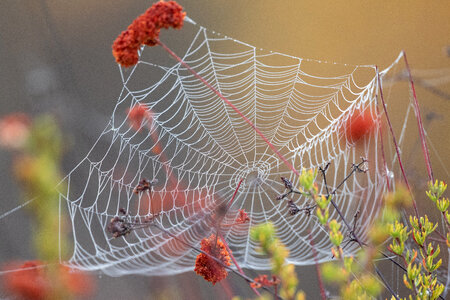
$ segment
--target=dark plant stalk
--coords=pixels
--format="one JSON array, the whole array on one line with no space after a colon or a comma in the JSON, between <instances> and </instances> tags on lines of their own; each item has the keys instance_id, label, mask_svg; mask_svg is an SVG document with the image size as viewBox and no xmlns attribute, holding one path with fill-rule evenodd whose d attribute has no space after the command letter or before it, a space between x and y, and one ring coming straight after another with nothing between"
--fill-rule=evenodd
<instances>
[{"instance_id":1,"label":"dark plant stalk","mask_svg":"<svg viewBox=\"0 0 450 300\"><path fill-rule=\"evenodd\" d=\"M329 164L324 168L319 168L322 174L327 195L327 198L331 196L331 195L335 195L337 191L356 171L361 170L360 167L367 161L363 159L361 160L363 161L356 165L353 165L352 169L349 174L345 177L339 185L333 189L331 193L329 192L326 177L326 171L328 168ZM355 233L351 226L347 221L343 215L341 211L333 199L331 199L331 203L337 212L349 231L351 235L360 246L362 248L363 244Z\"/></svg>"},{"instance_id":2,"label":"dark plant stalk","mask_svg":"<svg viewBox=\"0 0 450 300\"><path fill-rule=\"evenodd\" d=\"M387 282L383 275L382 274L379 270L379 269L375 267L375 270L377 274L380 278L383 283L388 289L390 293L391 293L393 297L394 296L396 300L400 300L396 293L393 290Z\"/></svg>"},{"instance_id":3,"label":"dark plant stalk","mask_svg":"<svg viewBox=\"0 0 450 300\"><path fill-rule=\"evenodd\" d=\"M383 137L383 129L381 125L380 124L379 129L380 145L381 149L382 159L386 181L388 191L391 192L391 188L390 183L388 171L386 158L385 155ZM380 112L379 107L380 106L376 105L377 116L381 116ZM378 100L378 96L377 94L377 98Z\"/></svg>"},{"instance_id":4,"label":"dark plant stalk","mask_svg":"<svg viewBox=\"0 0 450 300\"><path fill-rule=\"evenodd\" d=\"M383 108L384 112L391 134L392 138L395 148L399 164L402 174L405 183L409 191L412 198L412 201L416 217L419 218L419 216L417 206L415 201L413 197L412 191L404 169L400 154L400 152L396 137L387 111L387 107L384 99L381 78L377 68L376 67L376 71L377 77L379 90Z\"/></svg>"},{"instance_id":5,"label":"dark plant stalk","mask_svg":"<svg viewBox=\"0 0 450 300\"><path fill-rule=\"evenodd\" d=\"M447 93L427 83L425 80L415 77L415 79L414 83L415 83L419 86L444 99L449 100L450 100L450 94ZM411 76L411 72L409 71L408 70L409 76L410 77Z\"/></svg>"},{"instance_id":6,"label":"dark plant stalk","mask_svg":"<svg viewBox=\"0 0 450 300\"><path fill-rule=\"evenodd\" d=\"M426 141L424 129L423 127L421 115L416 93L414 83L408 61L406 56L406 52L402 50L402 55L404 59L406 69L410 83L412 93L415 112L416 118L418 125L420 138L421 140L422 150L424 157L428 173L429 179L430 181L434 182L434 179L429 152Z\"/></svg>"},{"instance_id":7,"label":"dark plant stalk","mask_svg":"<svg viewBox=\"0 0 450 300\"><path fill-rule=\"evenodd\" d=\"M219 232L219 236L222 241L224 244L233 262L237 268L240 274L245 275L244 271L242 269L237 262L231 250L223 237L224 236L220 233ZM257 289L251 286L250 286L251 288L257 296L261 296Z\"/></svg>"}]
</instances>

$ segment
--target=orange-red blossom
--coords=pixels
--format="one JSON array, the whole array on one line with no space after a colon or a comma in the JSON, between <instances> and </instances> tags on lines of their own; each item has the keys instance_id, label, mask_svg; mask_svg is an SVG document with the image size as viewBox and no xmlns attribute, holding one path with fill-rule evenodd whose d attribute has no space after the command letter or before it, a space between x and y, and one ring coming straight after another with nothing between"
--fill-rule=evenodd
<instances>
[{"instance_id":1,"label":"orange-red blossom","mask_svg":"<svg viewBox=\"0 0 450 300\"><path fill-rule=\"evenodd\" d=\"M138 61L138 50L141 45L145 45L152 46L156 45L159 37L160 30L163 28L167 29L171 27L179 30L183 25L184 18L186 14L182 12L182 8L177 2L173 1L165 2L161 1L154 4L143 14L136 18L128 28L117 37L112 46L112 53L118 63L125 67L134 66Z\"/></svg>"},{"instance_id":2,"label":"orange-red blossom","mask_svg":"<svg viewBox=\"0 0 450 300\"><path fill-rule=\"evenodd\" d=\"M273 279L269 280L267 275L260 275L254 279L254 282L250 283L250 286L253 288L260 288L264 286L268 287L269 286L277 285L281 282L280 281L276 276L272 276L272 278Z\"/></svg>"},{"instance_id":3,"label":"orange-red blossom","mask_svg":"<svg viewBox=\"0 0 450 300\"><path fill-rule=\"evenodd\" d=\"M380 125L380 121L377 115L371 113L369 108L363 109L356 109L349 117L346 121L344 125L344 131L346 139L349 144L353 144L359 141L373 133Z\"/></svg>"},{"instance_id":4,"label":"orange-red blossom","mask_svg":"<svg viewBox=\"0 0 450 300\"><path fill-rule=\"evenodd\" d=\"M194 271L199 275L203 276L205 280L210 281L214 285L218 282L226 278L228 273L225 266L231 266L231 260L230 255L225 246L223 242L213 234L208 238L204 238L201 242L201 250L206 253L201 253L197 256ZM223 263L222 264L212 258L213 256Z\"/></svg>"},{"instance_id":5,"label":"orange-red blossom","mask_svg":"<svg viewBox=\"0 0 450 300\"><path fill-rule=\"evenodd\" d=\"M18 150L22 148L25 144L29 136L31 123L31 120L29 116L23 113L12 113L0 119L0 146L3 147L14 150Z\"/></svg>"},{"instance_id":6,"label":"orange-red blossom","mask_svg":"<svg viewBox=\"0 0 450 300\"><path fill-rule=\"evenodd\" d=\"M7 272L4 279L4 287L9 293L22 299L31 299L36 300L53 298L63 296L59 293L69 294L75 296L87 296L93 291L93 285L91 280L85 273L72 271L69 267L62 265L57 265L55 269L51 269L39 261L28 261L19 266L12 264L5 269L6 271L11 270L8 274Z\"/></svg>"}]
</instances>

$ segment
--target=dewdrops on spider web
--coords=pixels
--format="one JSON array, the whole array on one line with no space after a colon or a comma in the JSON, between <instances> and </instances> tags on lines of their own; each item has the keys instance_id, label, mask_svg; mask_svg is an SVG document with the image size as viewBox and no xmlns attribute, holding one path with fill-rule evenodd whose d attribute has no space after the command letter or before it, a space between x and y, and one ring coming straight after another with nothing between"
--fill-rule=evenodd
<instances>
[{"instance_id":1,"label":"dewdrops on spider web","mask_svg":"<svg viewBox=\"0 0 450 300\"><path fill-rule=\"evenodd\" d=\"M137 72L129 72L129 77L123 79L123 86L128 91L119 97L120 110L114 111L114 117L120 125L102 133L102 137L112 140L108 152L95 145L84 162L70 173L70 177L87 177L85 184L93 195L71 189L64 197L70 205L75 234L80 233L71 262L78 267L87 270L101 270L114 276L121 274L171 275L192 270L197 261L197 252L188 250L197 246L212 233L216 233L221 241L235 253L229 256L243 267L265 269L270 267L266 258L261 258L255 246L246 239L251 226L272 220L275 226L287 234L280 239L291 252L290 261L299 264L313 264L305 222L315 222L312 212L315 207L313 202L305 202L306 196L296 189L298 178L289 167L284 168L281 157L271 150L277 147L288 162L300 167L316 168L330 162L334 165L328 182L320 185L320 189L336 187L347 169L357 156L378 157L378 134L365 138L373 129L364 117L351 116L356 107L366 107L373 111L377 86L373 80L362 86L347 86L349 81L358 81L358 73L346 68L336 68L338 76L321 77L317 80L315 71L307 69L300 58L254 50L253 46L225 37L219 38L187 18L175 2L159 2L139 17L118 37L113 48L117 61L123 66L141 63ZM345 182L336 197L349 219L354 215L356 208L366 212L368 221L360 226L363 231L380 208L374 198L385 188L384 177L380 174L381 160L374 160L373 172L364 177L352 176L352 184ZM181 27L182 22L190 20L183 27L183 38L192 38L182 59L161 42L157 37L161 28ZM143 44L160 44L177 62L171 67L159 65L156 56L138 57ZM330 261L330 243L322 228L316 226L312 230L318 250L317 262ZM267 142L225 105L234 105L237 110L244 110L241 116L254 120ZM95 249L84 251L84 227L94 236ZM108 236L107 244L103 246L94 234L99 222ZM258 184L244 184L239 190L239 180L253 177L257 173ZM348 147L347 136L353 141L362 140L364 147ZM119 207L126 207L128 213L119 213ZM335 97L329 98L330 89L336 91ZM298 225L299 232L287 229ZM266 92L256 88L267 85ZM225 203L234 196L233 205ZM102 257L96 249L109 254ZM329 65L330 71L335 72L335 66ZM210 87L222 87L219 92ZM150 180L159 178L157 185ZM99 211L90 210L93 204Z\"/></svg>"},{"instance_id":2,"label":"dewdrops on spider web","mask_svg":"<svg viewBox=\"0 0 450 300\"><path fill-rule=\"evenodd\" d=\"M176 29L180 29L183 25L184 18L186 14L182 11L182 7L174 1L165 2L161 1L152 5L146 12L135 19L131 25L117 37L113 44L113 54L119 64L125 67L129 67L134 65L139 61L138 50L141 45L153 46L158 43L159 33L162 28L168 29L170 27Z\"/></svg>"}]
</instances>

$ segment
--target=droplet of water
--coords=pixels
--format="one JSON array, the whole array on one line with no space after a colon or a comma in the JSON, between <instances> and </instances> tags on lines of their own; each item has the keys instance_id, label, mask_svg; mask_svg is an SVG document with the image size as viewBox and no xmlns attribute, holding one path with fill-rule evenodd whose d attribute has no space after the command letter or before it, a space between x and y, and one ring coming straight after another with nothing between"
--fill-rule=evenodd
<instances>
[{"instance_id":1,"label":"droplet of water","mask_svg":"<svg viewBox=\"0 0 450 300\"><path fill-rule=\"evenodd\" d=\"M391 171L389 169L387 174L389 179L392 179L390 180L394 179L394 173Z\"/></svg>"}]
</instances>

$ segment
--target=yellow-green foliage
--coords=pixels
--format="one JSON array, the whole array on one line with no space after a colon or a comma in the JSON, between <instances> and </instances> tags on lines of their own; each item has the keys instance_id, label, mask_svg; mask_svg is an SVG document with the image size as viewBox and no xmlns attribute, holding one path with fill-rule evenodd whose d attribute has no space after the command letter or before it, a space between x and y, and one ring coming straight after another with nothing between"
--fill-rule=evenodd
<instances>
[{"instance_id":1,"label":"yellow-green foliage","mask_svg":"<svg viewBox=\"0 0 450 300\"><path fill-rule=\"evenodd\" d=\"M342 299L351 300L375 299L382 291L382 287L379 283L377 279L371 274L367 273L365 274L361 274L358 278L353 280L348 284L343 287L341 291L341 295Z\"/></svg>"},{"instance_id":2,"label":"yellow-green foliage","mask_svg":"<svg viewBox=\"0 0 450 300\"><path fill-rule=\"evenodd\" d=\"M436 229L438 225L429 220L428 215L420 216L409 216L409 225L394 221L394 217L399 215L399 207L402 207L400 199L407 198L404 191L399 190L394 194L388 194L386 198L386 209L392 209L391 213L386 215L392 217L388 220L385 220L391 240L388 250L402 258L405 263L406 272L403 276L403 281L405 286L412 291L410 298L414 296L417 299L437 299L444 289L444 285L437 282L435 271L442 265L442 259L439 258L440 250L440 246L433 243L428 238ZM430 182L426 194L442 214L444 218L448 212L448 199L441 197L447 188L445 183L436 181L434 184ZM412 239L409 248L405 253L406 244L410 236ZM447 223L447 231L450 225ZM418 260L418 253L420 253L420 257ZM414 245L418 250L413 249Z\"/></svg>"},{"instance_id":3,"label":"yellow-green foliage","mask_svg":"<svg viewBox=\"0 0 450 300\"><path fill-rule=\"evenodd\" d=\"M446 226L447 232L447 236L446 243L448 248L450 248L450 212L449 208L450 204L450 200L448 198L442 197L447 188L447 184L442 181L438 181L436 180L434 184L431 182L428 183L428 190L426 194L432 202L434 202L437 208L442 214Z\"/></svg>"},{"instance_id":4,"label":"yellow-green foliage","mask_svg":"<svg viewBox=\"0 0 450 300\"><path fill-rule=\"evenodd\" d=\"M350 274L346 269L341 267L341 265L334 262L329 262L331 263L326 263L321 266L321 272L324 280L328 282L332 282L337 284L339 285L344 284L348 281Z\"/></svg>"},{"instance_id":5,"label":"yellow-green foliage","mask_svg":"<svg viewBox=\"0 0 450 300\"><path fill-rule=\"evenodd\" d=\"M34 229L34 242L39 258L46 261L56 261L59 257L59 239L58 235L59 225L59 194L55 187L61 180L60 164L62 152L62 138L61 133L54 119L50 116L43 116L35 119L30 129L30 134L25 147L20 155L14 162L14 171L26 199L34 198L30 205L31 211L35 217L36 223L33 227ZM65 243L60 243L63 248Z\"/></svg>"},{"instance_id":6,"label":"yellow-green foliage","mask_svg":"<svg viewBox=\"0 0 450 300\"><path fill-rule=\"evenodd\" d=\"M398 185L395 192L385 194L383 198L384 202L384 206L382 215L375 220L373 225L369 230L369 238L373 246L374 245L380 245L386 241L389 237L392 229L392 224L401 218L400 212L404 209L411 207L412 200L410 195L407 189L402 185Z\"/></svg>"},{"instance_id":7,"label":"yellow-green foliage","mask_svg":"<svg viewBox=\"0 0 450 300\"><path fill-rule=\"evenodd\" d=\"M298 281L294 265L285 263L289 255L289 251L276 236L275 226L269 222L258 225L252 228L251 233L251 238L260 244L260 251L264 254L270 256L272 274L278 277L281 281L280 296L285 299L303 299L304 296L302 292L296 293Z\"/></svg>"},{"instance_id":8,"label":"yellow-green foliage","mask_svg":"<svg viewBox=\"0 0 450 300\"><path fill-rule=\"evenodd\" d=\"M311 169L307 170L304 168L303 168L299 178L299 183L302 188L306 191L309 191L313 189L314 187L315 179L317 175L317 170L313 170Z\"/></svg>"}]
</instances>

